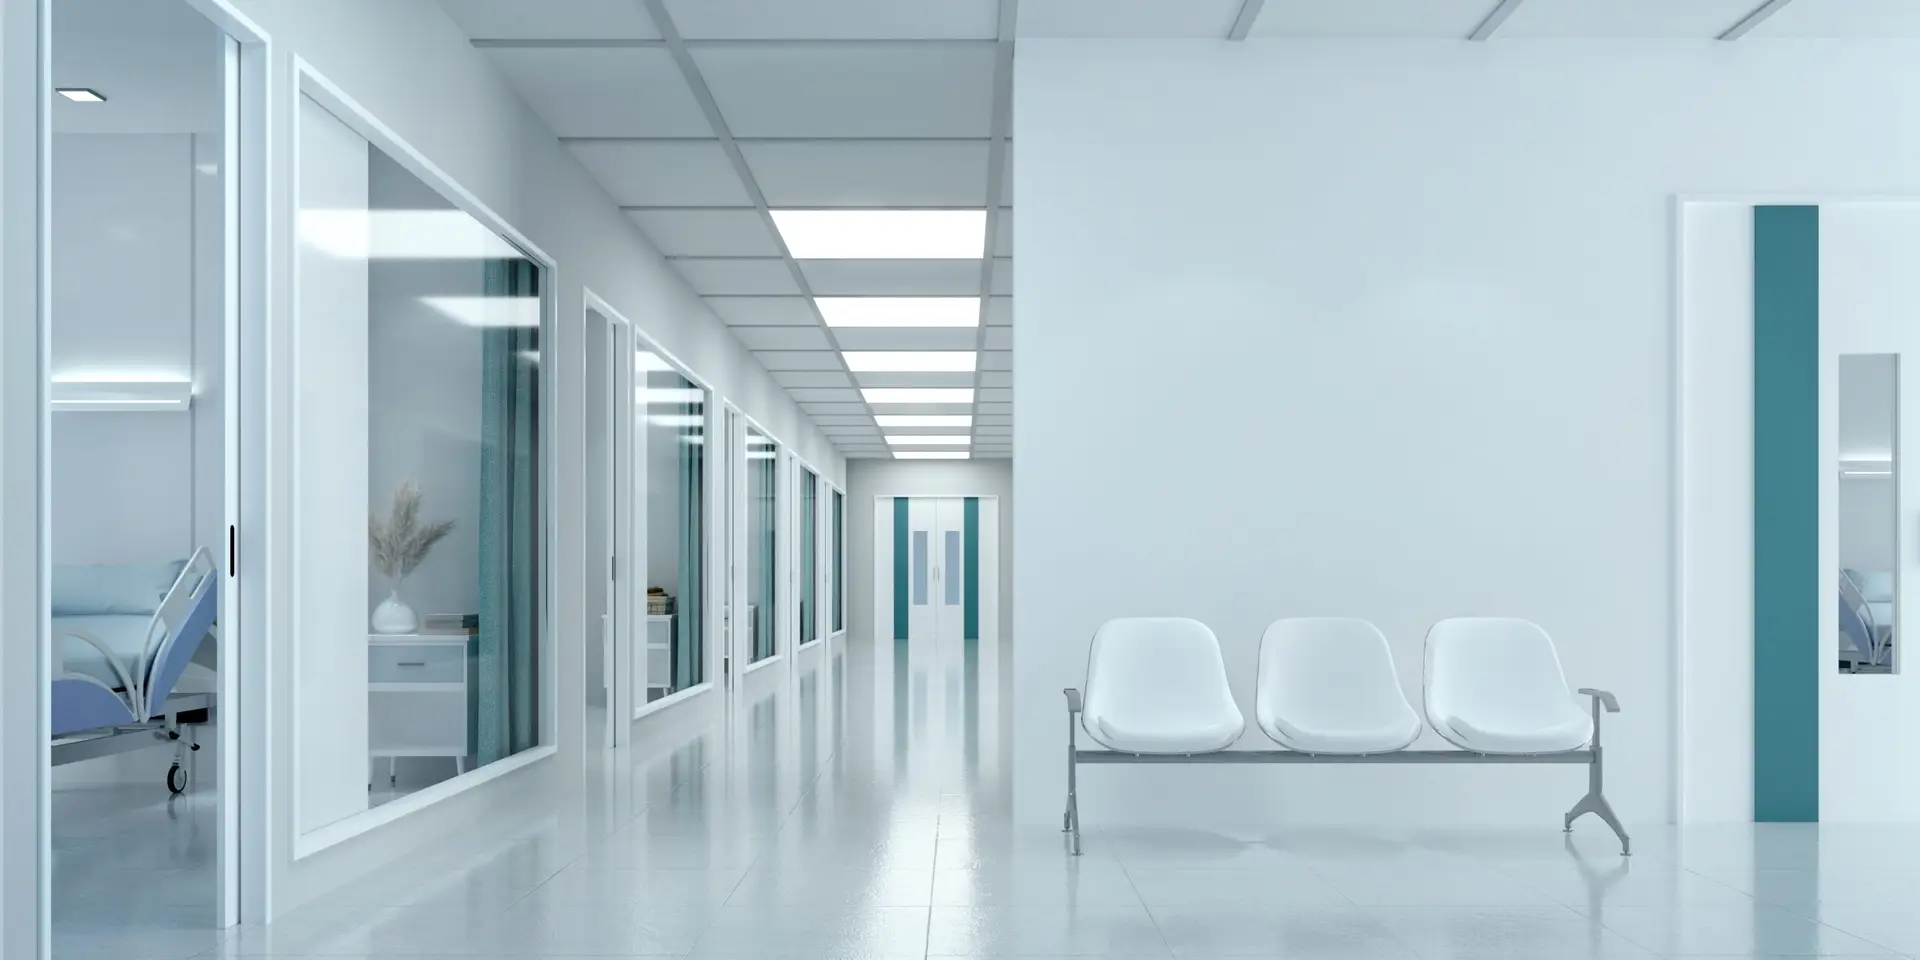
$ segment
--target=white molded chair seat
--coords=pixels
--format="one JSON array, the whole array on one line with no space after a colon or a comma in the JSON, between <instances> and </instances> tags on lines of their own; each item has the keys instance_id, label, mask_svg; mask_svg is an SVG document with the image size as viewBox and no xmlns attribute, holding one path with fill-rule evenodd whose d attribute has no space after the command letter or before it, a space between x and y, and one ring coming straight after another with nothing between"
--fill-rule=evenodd
<instances>
[{"instance_id":1,"label":"white molded chair seat","mask_svg":"<svg viewBox=\"0 0 1920 960\"><path fill-rule=\"evenodd\" d=\"M1444 738L1465 750L1491 754L1535 754L1565 752L1584 748L1593 738L1593 722L1575 703L1551 640L1542 628L1525 620L1497 618L1462 618L1439 621L1428 631L1425 649L1425 711L1429 725Z\"/></svg>"},{"instance_id":2,"label":"white molded chair seat","mask_svg":"<svg viewBox=\"0 0 1920 960\"><path fill-rule=\"evenodd\" d=\"M1256 718L1263 732L1290 750L1323 754L1374 754L1403 750L1418 738L1422 723L1403 693L1385 636L1365 620L1338 618L1302 618L1277 620L1264 632L1260 650L1256 691Z\"/></svg>"},{"instance_id":3,"label":"white molded chair seat","mask_svg":"<svg viewBox=\"0 0 1920 960\"><path fill-rule=\"evenodd\" d=\"M1082 719L1083 728L1093 740L1115 751L1145 754L1183 754L1219 752L1232 745L1245 730L1244 718L1232 697L1217 637L1201 622L1179 618L1131 618L1109 621L1096 631L1090 652Z\"/></svg>"}]
</instances>

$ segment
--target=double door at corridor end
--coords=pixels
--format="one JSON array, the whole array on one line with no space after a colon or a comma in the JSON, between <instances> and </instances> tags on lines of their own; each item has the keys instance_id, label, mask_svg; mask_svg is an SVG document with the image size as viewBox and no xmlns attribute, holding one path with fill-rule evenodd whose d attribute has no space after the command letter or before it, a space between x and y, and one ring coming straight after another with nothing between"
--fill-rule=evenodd
<instances>
[{"instance_id":1,"label":"double door at corridor end","mask_svg":"<svg viewBox=\"0 0 1920 960\"><path fill-rule=\"evenodd\" d=\"M875 624L881 637L898 641L941 639L972 640L995 637L998 619L998 500L993 497L882 497L875 502Z\"/></svg>"}]
</instances>

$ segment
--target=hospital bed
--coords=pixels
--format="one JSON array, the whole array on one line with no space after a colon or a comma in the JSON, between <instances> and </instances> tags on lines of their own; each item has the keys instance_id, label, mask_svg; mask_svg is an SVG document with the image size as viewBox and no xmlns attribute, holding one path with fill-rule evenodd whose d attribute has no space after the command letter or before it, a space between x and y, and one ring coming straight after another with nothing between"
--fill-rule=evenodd
<instances>
[{"instance_id":1,"label":"hospital bed","mask_svg":"<svg viewBox=\"0 0 1920 960\"><path fill-rule=\"evenodd\" d=\"M57 765L149 747L157 742L174 745L177 755L165 778L170 793L184 793L190 776L192 753L200 750L191 726L209 721L215 700L215 625L218 606L217 569L204 546L185 561L158 564L60 565L53 570L52 631L58 661L51 686L52 762Z\"/></svg>"}]
</instances>

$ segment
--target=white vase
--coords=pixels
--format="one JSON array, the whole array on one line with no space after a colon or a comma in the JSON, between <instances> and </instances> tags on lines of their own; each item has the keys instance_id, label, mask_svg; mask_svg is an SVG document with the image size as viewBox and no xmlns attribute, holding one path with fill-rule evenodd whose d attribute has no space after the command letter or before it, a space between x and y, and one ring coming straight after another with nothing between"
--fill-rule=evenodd
<instances>
[{"instance_id":1,"label":"white vase","mask_svg":"<svg viewBox=\"0 0 1920 960\"><path fill-rule=\"evenodd\" d=\"M419 619L414 610L399 598L396 586L385 600L375 607L370 622L372 632L383 635L412 634L419 630Z\"/></svg>"}]
</instances>

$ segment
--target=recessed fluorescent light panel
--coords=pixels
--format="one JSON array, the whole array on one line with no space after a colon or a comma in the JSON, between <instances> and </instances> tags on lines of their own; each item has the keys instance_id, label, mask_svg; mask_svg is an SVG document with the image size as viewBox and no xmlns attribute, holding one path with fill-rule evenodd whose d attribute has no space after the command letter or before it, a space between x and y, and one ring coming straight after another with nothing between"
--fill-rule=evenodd
<instances>
[{"instance_id":1,"label":"recessed fluorescent light panel","mask_svg":"<svg viewBox=\"0 0 1920 960\"><path fill-rule=\"evenodd\" d=\"M966 435L888 435L885 439L891 445L960 446L971 444L971 437Z\"/></svg>"},{"instance_id":2,"label":"recessed fluorescent light panel","mask_svg":"<svg viewBox=\"0 0 1920 960\"><path fill-rule=\"evenodd\" d=\"M977 360L974 351L844 351L843 355L850 370L854 372L974 372Z\"/></svg>"},{"instance_id":3,"label":"recessed fluorescent light panel","mask_svg":"<svg viewBox=\"0 0 1920 960\"><path fill-rule=\"evenodd\" d=\"M895 459L948 460L965 460L970 459L970 453L963 451L897 451L892 454Z\"/></svg>"},{"instance_id":4,"label":"recessed fluorescent light panel","mask_svg":"<svg viewBox=\"0 0 1920 960\"><path fill-rule=\"evenodd\" d=\"M788 250L796 259L980 259L984 256L986 211L982 210L775 210L770 213Z\"/></svg>"},{"instance_id":5,"label":"recessed fluorescent light panel","mask_svg":"<svg viewBox=\"0 0 1920 960\"><path fill-rule=\"evenodd\" d=\"M466 326L485 328L536 328L540 326L541 300L537 297L434 296L422 297L422 302L451 319Z\"/></svg>"},{"instance_id":6,"label":"recessed fluorescent light panel","mask_svg":"<svg viewBox=\"0 0 1920 960\"><path fill-rule=\"evenodd\" d=\"M979 297L816 297L815 302L827 326L841 328L976 328L979 324Z\"/></svg>"},{"instance_id":7,"label":"recessed fluorescent light panel","mask_svg":"<svg viewBox=\"0 0 1920 960\"><path fill-rule=\"evenodd\" d=\"M56 88L56 92L63 97L73 102L90 103L96 103L105 102L107 98L99 92L89 88Z\"/></svg>"},{"instance_id":8,"label":"recessed fluorescent light panel","mask_svg":"<svg viewBox=\"0 0 1920 960\"><path fill-rule=\"evenodd\" d=\"M970 388L864 388L861 393L868 404L971 404L974 400L974 390Z\"/></svg>"},{"instance_id":9,"label":"recessed fluorescent light panel","mask_svg":"<svg viewBox=\"0 0 1920 960\"><path fill-rule=\"evenodd\" d=\"M874 418L881 428L967 428L972 426L972 416L968 415L878 415Z\"/></svg>"}]
</instances>

